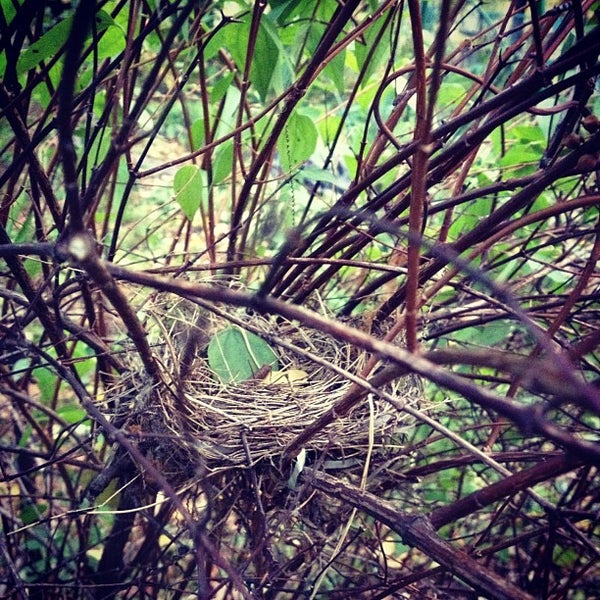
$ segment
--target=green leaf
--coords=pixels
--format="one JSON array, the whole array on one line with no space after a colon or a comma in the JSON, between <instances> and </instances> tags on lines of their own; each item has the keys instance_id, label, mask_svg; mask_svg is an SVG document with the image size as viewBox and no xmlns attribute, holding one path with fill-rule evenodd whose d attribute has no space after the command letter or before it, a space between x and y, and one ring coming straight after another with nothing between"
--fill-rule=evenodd
<instances>
[{"instance_id":1,"label":"green leaf","mask_svg":"<svg viewBox=\"0 0 600 600\"><path fill-rule=\"evenodd\" d=\"M20 56L17 62L17 73L22 74L34 68L41 62L55 56L65 44L68 39L72 27L73 17L70 16L56 24L47 32L29 46ZM100 34L105 31L108 27L114 23L113 19L104 11L100 10L95 17L96 21L96 33Z\"/></svg>"},{"instance_id":2,"label":"green leaf","mask_svg":"<svg viewBox=\"0 0 600 600\"><path fill-rule=\"evenodd\" d=\"M29 370L31 366L31 358L20 358L15 361L10 370L12 376L17 380L21 378L23 374Z\"/></svg>"},{"instance_id":3,"label":"green leaf","mask_svg":"<svg viewBox=\"0 0 600 600\"><path fill-rule=\"evenodd\" d=\"M23 0L19 0L15 3L14 0L0 0L0 10L4 13L4 18L7 24L10 24L15 16L17 11L17 6L23 5Z\"/></svg>"},{"instance_id":4,"label":"green leaf","mask_svg":"<svg viewBox=\"0 0 600 600\"><path fill-rule=\"evenodd\" d=\"M176 199L185 215L191 221L199 208L202 197L202 178L200 168L194 165L185 165L176 172L173 183Z\"/></svg>"},{"instance_id":5,"label":"green leaf","mask_svg":"<svg viewBox=\"0 0 600 600\"><path fill-rule=\"evenodd\" d=\"M104 160L111 146L111 140L110 133L106 130L98 132L100 134L96 136L89 147L89 149L86 153L89 158L86 163L86 169L85 176L87 181L89 181L94 169Z\"/></svg>"},{"instance_id":6,"label":"green leaf","mask_svg":"<svg viewBox=\"0 0 600 600\"><path fill-rule=\"evenodd\" d=\"M499 159L498 163L501 167L514 169L514 176L523 176L535 172L543 153L541 147L533 143L516 143L510 146L504 155Z\"/></svg>"},{"instance_id":7,"label":"green leaf","mask_svg":"<svg viewBox=\"0 0 600 600\"><path fill-rule=\"evenodd\" d=\"M315 167L304 167L298 172L298 177L304 180L317 181L325 183L330 183L334 185L340 184L340 177L328 170Z\"/></svg>"},{"instance_id":8,"label":"green leaf","mask_svg":"<svg viewBox=\"0 0 600 600\"><path fill-rule=\"evenodd\" d=\"M345 91L345 80L344 76L345 72L345 66L346 54L345 50L343 50L333 58L325 68L323 71L323 75L330 78L339 94L343 95Z\"/></svg>"},{"instance_id":9,"label":"green leaf","mask_svg":"<svg viewBox=\"0 0 600 600\"><path fill-rule=\"evenodd\" d=\"M386 38L380 36L380 31L385 25L385 19L380 18L378 22L374 23L365 33L364 38L364 42L355 42L355 54L359 70L365 70L365 74L361 84L362 88L367 85L371 76L386 57L390 47L381 40ZM373 53L373 45L377 46Z\"/></svg>"},{"instance_id":10,"label":"green leaf","mask_svg":"<svg viewBox=\"0 0 600 600\"><path fill-rule=\"evenodd\" d=\"M229 73L224 76L217 79L212 87L210 91L210 100L213 105L217 105L222 99L228 91L230 87L234 77L234 73Z\"/></svg>"},{"instance_id":11,"label":"green leaf","mask_svg":"<svg viewBox=\"0 0 600 600\"><path fill-rule=\"evenodd\" d=\"M24 501L21 507L20 514L21 519L24 525L29 525L39 521L48 508L47 504L42 502L35 504L28 501Z\"/></svg>"},{"instance_id":12,"label":"green leaf","mask_svg":"<svg viewBox=\"0 0 600 600\"><path fill-rule=\"evenodd\" d=\"M262 21L257 32L250 70L250 80L264 102L268 93L273 75L278 65L281 54L280 50L281 44L277 38L276 27L268 27ZM240 71L244 71L246 62L251 23L248 17L243 23L238 22L230 24L222 30L222 36L218 34L213 37L207 45L205 54L209 58L217 48L227 48Z\"/></svg>"},{"instance_id":13,"label":"green leaf","mask_svg":"<svg viewBox=\"0 0 600 600\"><path fill-rule=\"evenodd\" d=\"M191 127L192 143L192 149L196 150L203 146L205 141L205 132L204 123L203 119L198 119L192 123Z\"/></svg>"},{"instance_id":14,"label":"green leaf","mask_svg":"<svg viewBox=\"0 0 600 600\"><path fill-rule=\"evenodd\" d=\"M296 12L300 12L298 9L304 8L305 14L311 14L306 9L306 5L309 4L306 0L269 0L270 12L271 17L275 19L280 26L285 26ZM309 3L314 5L314 2Z\"/></svg>"},{"instance_id":15,"label":"green leaf","mask_svg":"<svg viewBox=\"0 0 600 600\"><path fill-rule=\"evenodd\" d=\"M218 184L231 174L233 161L233 140L228 140L216 151L213 163L213 183Z\"/></svg>"},{"instance_id":16,"label":"green leaf","mask_svg":"<svg viewBox=\"0 0 600 600\"><path fill-rule=\"evenodd\" d=\"M58 408L57 413L66 423L72 424L79 423L87 419L87 414L85 410L81 407L75 404L71 404Z\"/></svg>"},{"instance_id":17,"label":"green leaf","mask_svg":"<svg viewBox=\"0 0 600 600\"><path fill-rule=\"evenodd\" d=\"M511 325L504 322L493 322L482 326L468 327L456 331L452 333L452 339L476 345L491 347L495 346L506 340L506 339L514 329Z\"/></svg>"},{"instance_id":18,"label":"green leaf","mask_svg":"<svg viewBox=\"0 0 600 600\"><path fill-rule=\"evenodd\" d=\"M20 56L17 62L17 71L20 75L34 68L41 62L55 55L65 43L68 38L72 23L72 16L58 23L53 27L39 39L32 43Z\"/></svg>"},{"instance_id":19,"label":"green leaf","mask_svg":"<svg viewBox=\"0 0 600 600\"><path fill-rule=\"evenodd\" d=\"M553 548L553 563L561 567L568 569L573 569L574 567L581 558L579 553L572 548L564 547L557 545Z\"/></svg>"},{"instance_id":20,"label":"green leaf","mask_svg":"<svg viewBox=\"0 0 600 600\"><path fill-rule=\"evenodd\" d=\"M93 377L96 371L96 356L90 347L78 341L73 351L74 366L81 380L86 381L91 377Z\"/></svg>"},{"instance_id":21,"label":"green leaf","mask_svg":"<svg viewBox=\"0 0 600 600\"><path fill-rule=\"evenodd\" d=\"M123 31L118 26L109 26L104 33L98 42L98 58L108 58L115 57L125 49L126 41Z\"/></svg>"},{"instance_id":22,"label":"green leaf","mask_svg":"<svg viewBox=\"0 0 600 600\"><path fill-rule=\"evenodd\" d=\"M236 383L250 379L258 369L265 365L271 365L273 370L278 370L277 357L272 348L261 337L235 326L227 328L213 336L207 350L209 366L223 383Z\"/></svg>"},{"instance_id":23,"label":"green leaf","mask_svg":"<svg viewBox=\"0 0 600 600\"><path fill-rule=\"evenodd\" d=\"M315 125L313 121L310 117L293 112L283 129L280 137L278 141L278 150L280 155L283 171L287 173L310 158L315 150L317 141L318 133Z\"/></svg>"},{"instance_id":24,"label":"green leaf","mask_svg":"<svg viewBox=\"0 0 600 600\"><path fill-rule=\"evenodd\" d=\"M58 377L52 370L46 367L39 367L35 369L35 377L37 381L42 401L44 404L48 404L54 397L56 391L56 387L58 383Z\"/></svg>"},{"instance_id":25,"label":"green leaf","mask_svg":"<svg viewBox=\"0 0 600 600\"><path fill-rule=\"evenodd\" d=\"M445 82L440 88L437 99L437 105L442 108L450 107L451 108L455 108L459 101L463 99L466 93L465 86L459 83Z\"/></svg>"},{"instance_id":26,"label":"green leaf","mask_svg":"<svg viewBox=\"0 0 600 600\"><path fill-rule=\"evenodd\" d=\"M261 100L266 100L273 76L278 66L280 53L278 41L272 28L269 28L261 21L257 37L255 50L250 75L250 79L255 86L260 96Z\"/></svg>"}]
</instances>

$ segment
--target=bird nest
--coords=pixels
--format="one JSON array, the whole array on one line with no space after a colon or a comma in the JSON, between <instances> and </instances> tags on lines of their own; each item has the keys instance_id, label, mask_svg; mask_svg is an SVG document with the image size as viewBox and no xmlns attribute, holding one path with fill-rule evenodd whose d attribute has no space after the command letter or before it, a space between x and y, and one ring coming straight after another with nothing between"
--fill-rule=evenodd
<instances>
[{"instance_id":1,"label":"bird nest","mask_svg":"<svg viewBox=\"0 0 600 600\"><path fill-rule=\"evenodd\" d=\"M119 406L120 426L136 440L139 448L172 483L179 485L225 469L249 467L265 462L280 466L285 450L305 429L333 407L348 391L352 384L347 374L359 372L365 361L365 353L324 334L280 318L268 317L242 310L206 309L183 299L174 304L172 300L154 303L146 312L150 340L159 356L160 378L151 382L136 360L106 397L112 406ZM320 463L347 468L362 465L367 454L390 454L401 442L405 416L395 407L373 394L311 437L302 447L309 457L319 457ZM224 381L216 372L210 360L210 342L221 332L232 327L266 341L276 357L276 363L242 381ZM413 380L405 377L385 390L404 402L419 399L420 393Z\"/></svg>"}]
</instances>

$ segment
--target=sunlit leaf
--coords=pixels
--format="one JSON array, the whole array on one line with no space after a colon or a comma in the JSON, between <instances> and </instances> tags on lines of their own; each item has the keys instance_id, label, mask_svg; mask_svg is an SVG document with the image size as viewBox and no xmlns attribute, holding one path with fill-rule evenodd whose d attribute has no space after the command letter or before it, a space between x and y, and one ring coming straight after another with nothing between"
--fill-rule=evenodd
<instances>
[{"instance_id":1,"label":"sunlit leaf","mask_svg":"<svg viewBox=\"0 0 600 600\"><path fill-rule=\"evenodd\" d=\"M126 43L126 39L121 29L116 26L109 26L101 37L98 43L98 58L105 58L117 56L121 52L124 50Z\"/></svg>"},{"instance_id":2,"label":"sunlit leaf","mask_svg":"<svg viewBox=\"0 0 600 600\"><path fill-rule=\"evenodd\" d=\"M345 79L344 75L345 71L345 65L346 53L345 50L336 55L328 64L324 70L323 73L332 80L336 90L340 95L344 94L345 86Z\"/></svg>"},{"instance_id":3,"label":"sunlit leaf","mask_svg":"<svg viewBox=\"0 0 600 600\"><path fill-rule=\"evenodd\" d=\"M202 199L202 178L199 167L192 165L185 165L179 169L175 175L173 183L176 199L185 215L191 221L198 210Z\"/></svg>"},{"instance_id":4,"label":"sunlit leaf","mask_svg":"<svg viewBox=\"0 0 600 600\"><path fill-rule=\"evenodd\" d=\"M81 406L74 404L70 404L61 407L57 410L57 414L66 422L70 424L78 423L86 419L87 415L85 410Z\"/></svg>"},{"instance_id":5,"label":"sunlit leaf","mask_svg":"<svg viewBox=\"0 0 600 600\"><path fill-rule=\"evenodd\" d=\"M307 382L308 378L308 374L306 371L299 369L287 369L279 371L270 371L264 379L264 384L290 385L288 386L298 385Z\"/></svg>"},{"instance_id":6,"label":"sunlit leaf","mask_svg":"<svg viewBox=\"0 0 600 600\"><path fill-rule=\"evenodd\" d=\"M281 162L284 172L290 171L310 158L315 150L317 141L318 133L313 121L310 117L301 114L293 113L288 120L283 130L278 142L278 150L280 154Z\"/></svg>"}]
</instances>

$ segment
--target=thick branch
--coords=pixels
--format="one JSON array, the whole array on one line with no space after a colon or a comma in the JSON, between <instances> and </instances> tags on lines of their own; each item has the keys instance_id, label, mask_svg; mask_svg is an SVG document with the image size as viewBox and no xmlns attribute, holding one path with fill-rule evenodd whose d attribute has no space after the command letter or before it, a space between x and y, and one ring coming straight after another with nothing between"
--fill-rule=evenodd
<instances>
[{"instance_id":1,"label":"thick branch","mask_svg":"<svg viewBox=\"0 0 600 600\"><path fill-rule=\"evenodd\" d=\"M375 495L340 481L324 473L306 469L305 476L313 487L339 499L352 506L362 510L398 533L406 544L417 548L485 596L497 600L533 600L531 596L481 565L466 553L455 548L437 535L429 519L425 516L404 513L393 506L390 502L380 499Z\"/></svg>"}]
</instances>

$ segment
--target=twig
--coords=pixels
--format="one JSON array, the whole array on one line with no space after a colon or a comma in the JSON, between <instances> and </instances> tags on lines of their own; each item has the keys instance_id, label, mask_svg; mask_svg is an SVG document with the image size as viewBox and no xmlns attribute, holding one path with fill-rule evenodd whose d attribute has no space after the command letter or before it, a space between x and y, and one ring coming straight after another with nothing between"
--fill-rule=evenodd
<instances>
[{"instance_id":1,"label":"twig","mask_svg":"<svg viewBox=\"0 0 600 600\"><path fill-rule=\"evenodd\" d=\"M480 490L472 493L449 505L434 509L430 515L430 520L433 527L437 529L460 518L468 515L507 496L511 496L550 478L553 479L582 465L583 461L562 454L544 460L532 467L509 476Z\"/></svg>"},{"instance_id":2,"label":"twig","mask_svg":"<svg viewBox=\"0 0 600 600\"><path fill-rule=\"evenodd\" d=\"M66 250L74 262L86 271L114 306L124 323L145 367L148 374L154 381L158 381L158 367L147 340L145 331L127 299L107 268L105 263L99 258L95 241L91 234L86 232L81 232L70 237L67 242Z\"/></svg>"}]
</instances>

